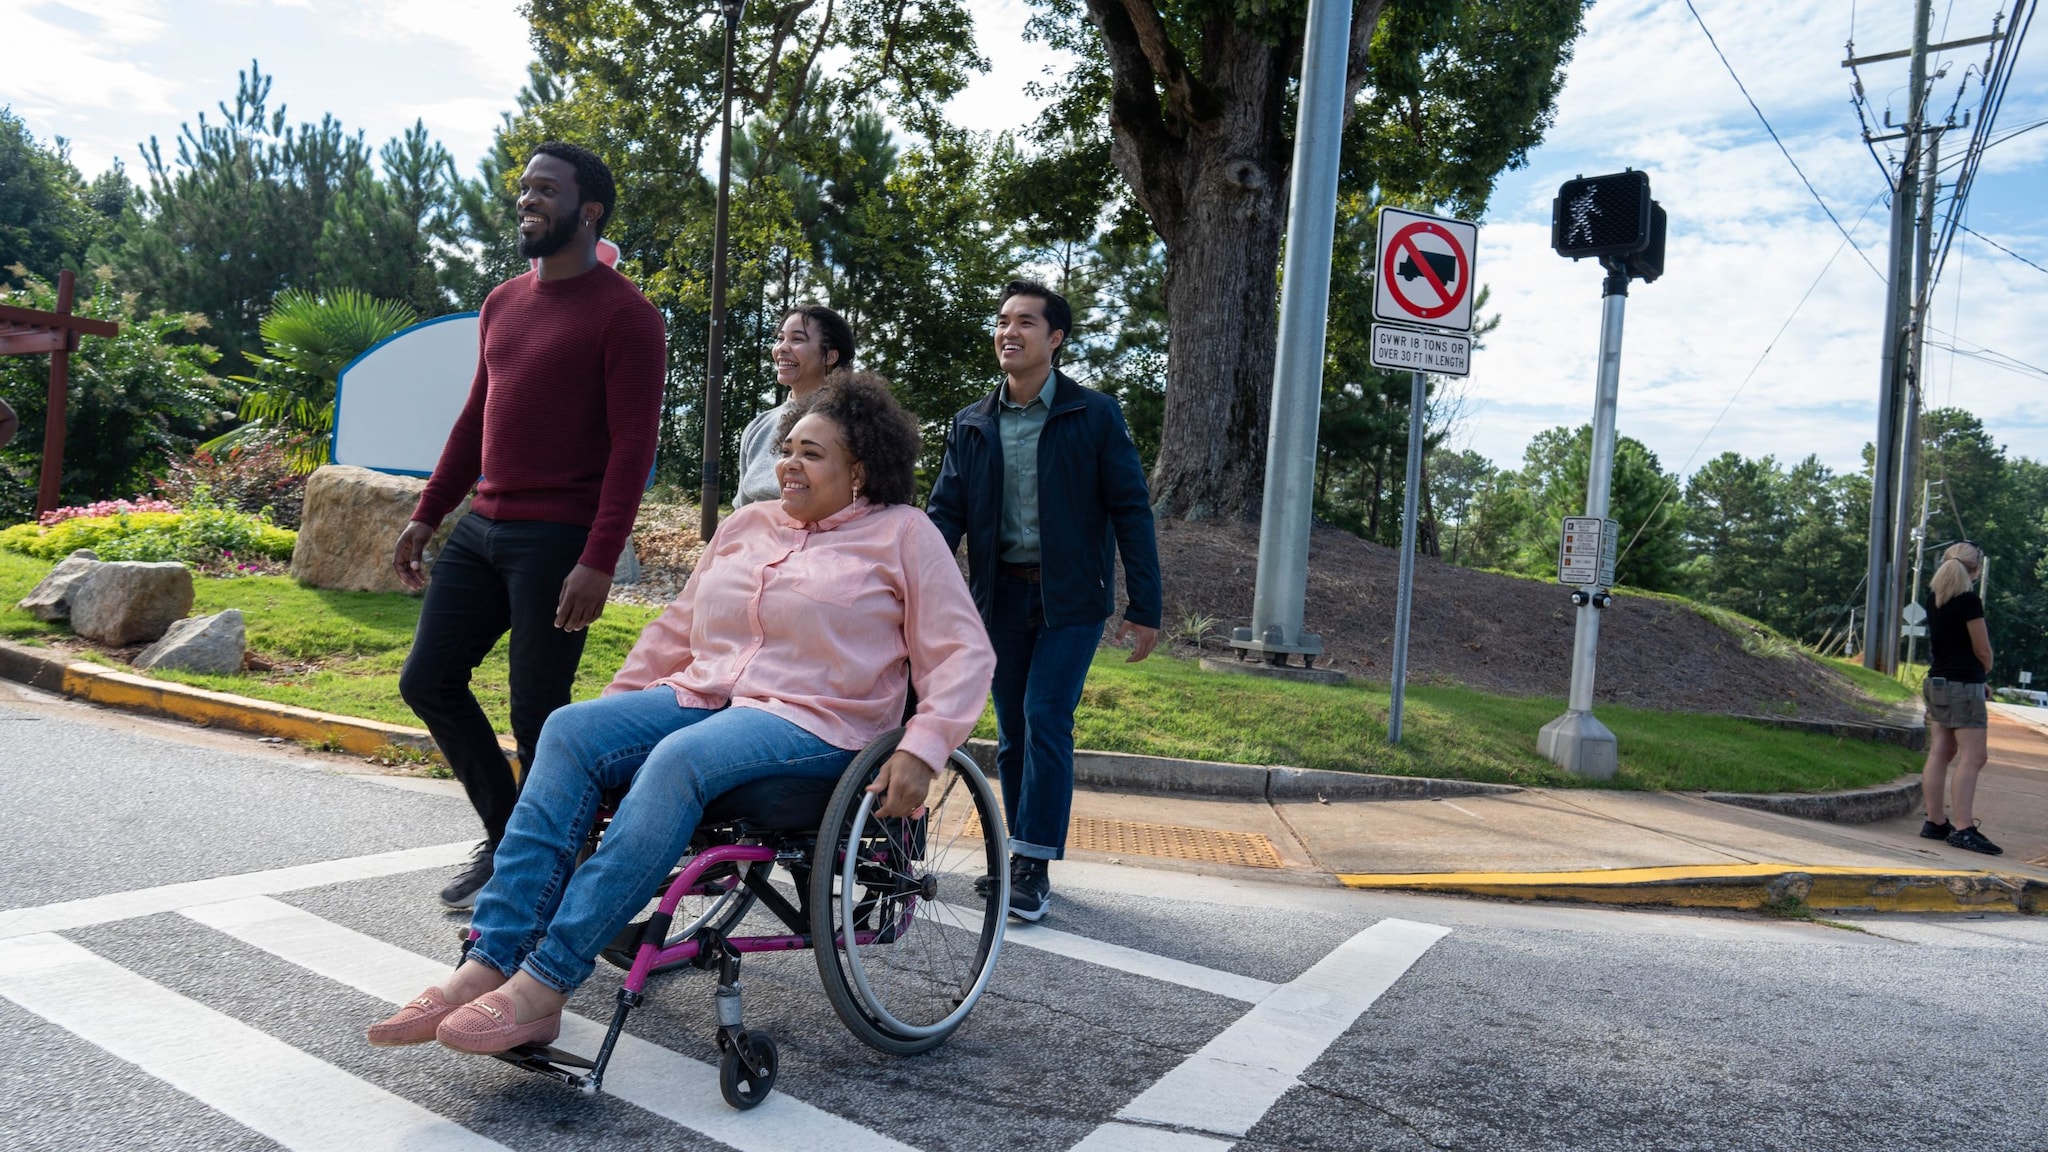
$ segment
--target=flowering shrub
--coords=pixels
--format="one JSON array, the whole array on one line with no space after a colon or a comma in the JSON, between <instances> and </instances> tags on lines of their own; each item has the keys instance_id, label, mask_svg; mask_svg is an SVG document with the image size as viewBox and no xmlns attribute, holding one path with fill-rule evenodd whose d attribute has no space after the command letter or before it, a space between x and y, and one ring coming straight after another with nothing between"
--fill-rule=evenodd
<instances>
[{"instance_id":1,"label":"flowering shrub","mask_svg":"<svg viewBox=\"0 0 2048 1152\"><path fill-rule=\"evenodd\" d=\"M165 475L155 483L158 495L179 507L213 506L259 515L268 509L272 521L285 528L298 528L303 506L305 476L294 473L288 447L268 441L251 446L234 447L219 453L200 451L188 456L173 456L167 459Z\"/></svg>"},{"instance_id":2,"label":"flowering shrub","mask_svg":"<svg viewBox=\"0 0 2048 1152\"><path fill-rule=\"evenodd\" d=\"M134 512L173 512L177 510L169 501L138 496L133 500L104 500L89 505L61 507L42 514L38 522L43 528L52 527L71 519L115 516Z\"/></svg>"},{"instance_id":3,"label":"flowering shrub","mask_svg":"<svg viewBox=\"0 0 2048 1152\"><path fill-rule=\"evenodd\" d=\"M72 518L47 528L39 524L20 524L0 532L0 548L54 561L80 548L91 548L102 560L180 561L219 571L225 553L249 560L289 561L297 534L245 513L216 508L196 508L182 513L149 511Z\"/></svg>"}]
</instances>

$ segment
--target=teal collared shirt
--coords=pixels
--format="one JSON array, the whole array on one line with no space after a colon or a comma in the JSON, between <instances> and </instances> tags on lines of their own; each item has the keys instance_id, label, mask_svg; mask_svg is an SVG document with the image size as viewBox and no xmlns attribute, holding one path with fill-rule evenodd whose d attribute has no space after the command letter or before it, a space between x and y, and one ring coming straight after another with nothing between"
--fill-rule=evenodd
<instances>
[{"instance_id":1,"label":"teal collared shirt","mask_svg":"<svg viewBox=\"0 0 2048 1152\"><path fill-rule=\"evenodd\" d=\"M1035 564L1041 561L1038 461L1038 444L1050 411L1049 405L1056 374L1050 371L1046 381L1032 401L1019 405L1009 398L1006 385L999 394L998 427L1004 462L1003 499L999 557L1002 563Z\"/></svg>"}]
</instances>

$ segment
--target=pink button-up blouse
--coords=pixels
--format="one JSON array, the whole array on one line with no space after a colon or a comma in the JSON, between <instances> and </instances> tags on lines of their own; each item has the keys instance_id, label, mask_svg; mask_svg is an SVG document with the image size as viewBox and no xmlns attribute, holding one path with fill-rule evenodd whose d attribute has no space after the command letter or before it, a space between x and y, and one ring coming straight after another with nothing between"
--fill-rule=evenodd
<instances>
[{"instance_id":1,"label":"pink button-up blouse","mask_svg":"<svg viewBox=\"0 0 2048 1152\"><path fill-rule=\"evenodd\" d=\"M605 694L669 685L682 706L715 709L729 704L778 714L835 747L857 750L902 721L907 683L915 687L919 704L899 747L936 769L966 739L982 712L996 661L981 619L944 538L921 510L909 505L877 506L861 498L822 522L799 523L775 500L743 506L724 521L679 596L642 634Z\"/></svg>"}]
</instances>

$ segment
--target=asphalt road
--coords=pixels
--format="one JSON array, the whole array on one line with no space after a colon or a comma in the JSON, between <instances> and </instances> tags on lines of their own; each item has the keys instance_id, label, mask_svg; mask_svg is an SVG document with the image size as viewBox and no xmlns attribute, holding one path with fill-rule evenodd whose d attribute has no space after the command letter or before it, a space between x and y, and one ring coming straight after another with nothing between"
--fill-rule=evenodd
<instances>
[{"instance_id":1,"label":"asphalt road","mask_svg":"<svg viewBox=\"0 0 2048 1152\"><path fill-rule=\"evenodd\" d=\"M723 1148L1090 1149L1755 1149L2048 1149L2048 1094L2040 1089L2048 1008L2048 920L2005 918L1888 918L1846 928L1742 918L1432 899L1121 864L1056 864L1053 932L1016 933L975 1016L935 1054L899 1060L866 1049L837 1023L806 952L748 959L748 1023L780 1041L782 1076L769 1105L744 1115L724 1107L710 1078L714 1013L704 974L660 977L602 1096L588 1097L501 1063L438 1049L371 1050L360 1033L449 962L462 920L432 898L476 831L466 803L445 788L352 775L340 759L111 714L0 687L0 1065L0 1146L10 1149ZM602 967L571 1008L602 1023L616 985Z\"/></svg>"}]
</instances>

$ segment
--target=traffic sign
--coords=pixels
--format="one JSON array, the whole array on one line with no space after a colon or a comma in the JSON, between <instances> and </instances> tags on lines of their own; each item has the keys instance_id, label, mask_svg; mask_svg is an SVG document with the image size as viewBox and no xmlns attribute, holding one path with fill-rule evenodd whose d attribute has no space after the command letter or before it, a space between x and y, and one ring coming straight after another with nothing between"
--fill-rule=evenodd
<instances>
[{"instance_id":1,"label":"traffic sign","mask_svg":"<svg viewBox=\"0 0 2048 1152\"><path fill-rule=\"evenodd\" d=\"M1371 328L1371 363L1377 367L1463 377L1468 375L1472 340L1469 336L1435 331L1412 329L1384 324L1373 324Z\"/></svg>"},{"instance_id":2,"label":"traffic sign","mask_svg":"<svg viewBox=\"0 0 2048 1152\"><path fill-rule=\"evenodd\" d=\"M1916 601L1907 603L1902 612L1902 617L1907 624L1917 625L1923 623L1928 615L1925 608Z\"/></svg>"},{"instance_id":3,"label":"traffic sign","mask_svg":"<svg viewBox=\"0 0 2048 1152\"><path fill-rule=\"evenodd\" d=\"M1380 211L1374 319L1459 332L1471 332L1477 224L1389 207Z\"/></svg>"},{"instance_id":4,"label":"traffic sign","mask_svg":"<svg viewBox=\"0 0 2048 1152\"><path fill-rule=\"evenodd\" d=\"M1558 582L1565 585L1611 587L1614 581L1620 526L1617 521L1595 517L1564 517L1559 553Z\"/></svg>"}]
</instances>

